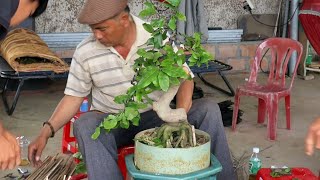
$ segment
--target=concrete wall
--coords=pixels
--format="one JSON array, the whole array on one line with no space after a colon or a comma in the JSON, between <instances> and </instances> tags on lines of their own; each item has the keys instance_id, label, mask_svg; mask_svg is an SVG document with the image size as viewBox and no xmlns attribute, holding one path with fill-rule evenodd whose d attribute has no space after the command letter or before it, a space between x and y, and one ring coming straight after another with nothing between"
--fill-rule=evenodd
<instances>
[{"instance_id":1,"label":"concrete wall","mask_svg":"<svg viewBox=\"0 0 320 180\"><path fill-rule=\"evenodd\" d=\"M54 1L49 1L48 7L46 12L38 18L36 20L36 31L40 33L65 32L87 32L91 30L85 25L78 24L76 18L84 0L56 0ZM216 59L231 65L233 66L233 70L231 72L250 72L250 64L254 57L256 48L260 42L256 41L254 42L229 43L209 44L204 44L205 48L211 53L214 54ZM236 27L237 17L247 13L242 8L241 0L203 0L205 5L205 12L209 18L208 19L208 23L209 27L221 27L225 29L235 29ZM252 0L256 7L253 11L254 14L275 14L278 10L279 0ZM138 14L143 7L143 2L147 0L130 0L129 5L133 14ZM56 52L60 57L72 57L73 51L75 50L66 50L62 51ZM268 70L268 60L264 60L262 66L264 70ZM159 15L169 15L166 11Z\"/></svg>"},{"instance_id":2,"label":"concrete wall","mask_svg":"<svg viewBox=\"0 0 320 180\"><path fill-rule=\"evenodd\" d=\"M36 31L39 33L66 32L87 32L91 30L88 27L77 23L76 17L81 7L85 0L55 0L53 1L49 1L47 9L45 13L36 19ZM242 9L242 5L241 0L203 0L205 5L205 12L208 18L208 27L221 27L225 29L236 29L237 16L248 13ZM252 0L255 5L256 9L253 10L253 13L260 14L275 14L278 10L279 0ZM131 8L133 14L138 14L142 8L143 4L146 0L130 0L129 5ZM164 12L160 15L168 14L168 12Z\"/></svg>"},{"instance_id":3,"label":"concrete wall","mask_svg":"<svg viewBox=\"0 0 320 180\"><path fill-rule=\"evenodd\" d=\"M252 41L252 42L230 43L208 44L204 44L204 48L211 53L215 55L215 59L230 65L234 68L229 72L250 72L250 67L255 55L256 49L261 42L262 41ZM262 61L261 67L263 71L268 71L269 69L270 54L268 51Z\"/></svg>"},{"instance_id":4,"label":"concrete wall","mask_svg":"<svg viewBox=\"0 0 320 180\"><path fill-rule=\"evenodd\" d=\"M227 72L229 73L246 72L250 72L250 66L253 60L255 55L256 49L261 42L262 41L251 41L251 42L229 43L207 44L203 44L204 48L209 52L214 55L215 59L230 65L234 68L230 71ZM65 50L55 51L55 52L59 57L64 58L70 58L72 57L74 53L74 49L67 49L69 50ZM268 52L262 62L261 66L264 71L266 71L269 69L270 53Z\"/></svg>"}]
</instances>

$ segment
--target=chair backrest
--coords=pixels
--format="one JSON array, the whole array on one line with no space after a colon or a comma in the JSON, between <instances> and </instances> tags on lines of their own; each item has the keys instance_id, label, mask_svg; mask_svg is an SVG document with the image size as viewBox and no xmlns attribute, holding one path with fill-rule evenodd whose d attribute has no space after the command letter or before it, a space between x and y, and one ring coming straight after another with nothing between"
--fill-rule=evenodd
<instances>
[{"instance_id":1,"label":"chair backrest","mask_svg":"<svg viewBox=\"0 0 320 180\"><path fill-rule=\"evenodd\" d=\"M256 51L256 54L251 66L251 72L249 82L255 83L257 79L257 75L260 65L260 64L263 59L265 54L270 50L271 56L271 60L269 66L269 76L267 84L270 85L274 85L282 87L285 87L285 78L287 70L288 63L294 51L297 53L297 57L295 67L292 75L291 82L288 88L290 89L292 87L293 81L297 71L298 66L302 56L303 47L301 43L295 40L287 38L268 38L259 45Z\"/></svg>"}]
</instances>

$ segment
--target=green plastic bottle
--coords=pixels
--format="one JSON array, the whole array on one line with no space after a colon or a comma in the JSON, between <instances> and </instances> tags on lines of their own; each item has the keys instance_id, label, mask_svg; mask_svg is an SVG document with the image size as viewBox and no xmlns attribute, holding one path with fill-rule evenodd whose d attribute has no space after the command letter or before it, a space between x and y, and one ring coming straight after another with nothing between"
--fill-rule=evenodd
<instances>
[{"instance_id":1,"label":"green plastic bottle","mask_svg":"<svg viewBox=\"0 0 320 180\"><path fill-rule=\"evenodd\" d=\"M252 175L256 175L259 170L261 169L261 165L262 165L261 161L258 156L259 152L259 148L258 147L254 147L253 150L253 152L250 158L249 163L249 174Z\"/></svg>"},{"instance_id":2,"label":"green plastic bottle","mask_svg":"<svg viewBox=\"0 0 320 180\"><path fill-rule=\"evenodd\" d=\"M313 57L311 45L308 46L308 51L306 52L308 52L306 60L306 65L310 65L312 62Z\"/></svg>"}]
</instances>

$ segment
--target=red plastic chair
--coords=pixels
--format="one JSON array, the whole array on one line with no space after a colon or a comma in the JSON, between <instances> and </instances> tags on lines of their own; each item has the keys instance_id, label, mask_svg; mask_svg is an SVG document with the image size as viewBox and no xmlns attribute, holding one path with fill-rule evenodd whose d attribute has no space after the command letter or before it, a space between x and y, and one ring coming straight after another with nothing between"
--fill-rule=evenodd
<instances>
[{"instance_id":1,"label":"red plastic chair","mask_svg":"<svg viewBox=\"0 0 320 180\"><path fill-rule=\"evenodd\" d=\"M70 153L74 154L74 153L78 152L76 139L75 137L71 135L71 129L72 123L80 117L83 112L78 111L78 113L65 125L63 129L62 142L62 152L65 153Z\"/></svg>"},{"instance_id":2,"label":"red plastic chair","mask_svg":"<svg viewBox=\"0 0 320 180\"><path fill-rule=\"evenodd\" d=\"M62 152L65 153L70 153L74 154L74 153L78 152L77 143L76 138L75 137L71 135L71 129L72 123L80 117L84 112L77 111L79 112L64 126L62 140ZM118 151L118 166L124 178L126 180L127 172L125 161L125 157L126 155L134 153L134 146L132 145L133 146L128 146L119 148ZM72 175L71 180L80 180L88 177L87 176L86 174L79 174L74 176L73 177Z\"/></svg>"},{"instance_id":3,"label":"red plastic chair","mask_svg":"<svg viewBox=\"0 0 320 180\"><path fill-rule=\"evenodd\" d=\"M278 102L281 98L285 97L286 123L287 129L290 129L290 96L291 90L298 66L301 59L303 48L300 42L291 39L285 38L268 38L258 46L254 60L251 66L251 73L248 82L244 85L238 87L236 91L234 108L233 113L232 129L235 130L240 100L240 96L254 96L258 98L258 123L263 123L264 121L266 112L268 113L268 117L267 128L268 133L267 137L272 140L275 140L276 136L277 121L278 109ZM271 60L269 68L270 71L268 80L266 84L262 85L257 82L258 69L259 69L263 54L268 48L271 53ZM285 74L287 71L287 67L289 60L292 54L295 50L297 54L296 64L292 75L290 84L286 86Z\"/></svg>"}]
</instances>

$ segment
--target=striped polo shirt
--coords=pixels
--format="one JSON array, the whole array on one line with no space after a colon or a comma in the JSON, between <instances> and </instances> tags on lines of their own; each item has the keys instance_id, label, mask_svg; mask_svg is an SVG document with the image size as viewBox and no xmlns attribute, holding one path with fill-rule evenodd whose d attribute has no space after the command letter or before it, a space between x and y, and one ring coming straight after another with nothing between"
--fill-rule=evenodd
<instances>
[{"instance_id":1,"label":"striped polo shirt","mask_svg":"<svg viewBox=\"0 0 320 180\"><path fill-rule=\"evenodd\" d=\"M124 106L118 104L113 101L116 96L126 94L127 89L132 86L131 82L135 74L132 68L134 60L138 58L137 51L140 48L149 49L146 43L149 38L152 35L143 28L144 21L133 15L132 16L136 26L137 34L135 42L134 42L126 59L125 59L112 47L107 47L101 44L99 41L94 38L93 34L82 41L77 47L72 60L67 83L64 94L79 97L84 97L88 95L92 92L92 101L91 110L98 110L107 113L116 113L124 108ZM157 90L149 95L150 98L155 101L164 93ZM147 108L139 112L144 112L153 108L150 106Z\"/></svg>"}]
</instances>

